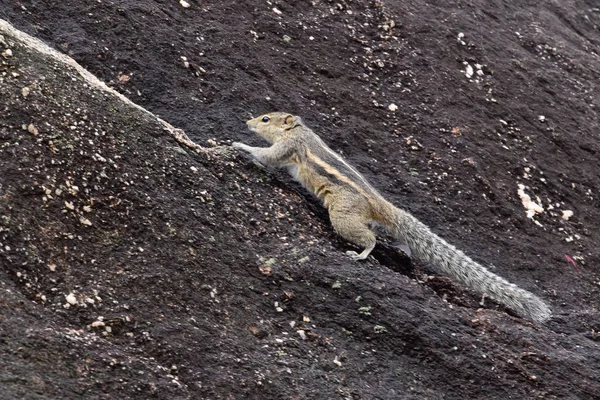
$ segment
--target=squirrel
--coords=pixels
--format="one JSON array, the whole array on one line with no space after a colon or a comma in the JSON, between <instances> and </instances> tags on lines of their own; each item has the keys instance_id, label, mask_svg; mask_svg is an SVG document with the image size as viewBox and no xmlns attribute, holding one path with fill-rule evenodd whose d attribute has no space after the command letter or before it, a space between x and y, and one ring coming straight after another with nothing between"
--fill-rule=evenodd
<instances>
[{"instance_id":1,"label":"squirrel","mask_svg":"<svg viewBox=\"0 0 600 400\"><path fill-rule=\"evenodd\" d=\"M352 251L346 252L355 260L365 260L376 245L376 238L371 228L375 226L381 226L397 239L408 245L416 259L427 263L473 290L486 295L506 306L520 316L536 322L543 322L551 318L551 310L540 298L493 273L435 234L426 226L409 213L394 206L375 190L359 172L325 144L319 136L306 126L300 117L282 112L272 112L252 119L246 122L249 129L270 143L271 147L254 147L238 142L232 143L232 147L245 151L262 164L270 166L286 167L291 176L319 198L328 210L331 223L336 232L350 242L364 249L360 254Z\"/></svg>"}]
</instances>

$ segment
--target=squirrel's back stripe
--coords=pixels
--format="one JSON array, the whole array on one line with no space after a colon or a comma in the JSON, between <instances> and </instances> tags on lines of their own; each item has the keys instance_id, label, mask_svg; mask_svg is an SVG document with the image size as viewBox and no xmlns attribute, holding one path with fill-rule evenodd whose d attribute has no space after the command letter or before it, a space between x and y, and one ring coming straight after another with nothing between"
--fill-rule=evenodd
<instances>
[{"instance_id":1,"label":"squirrel's back stripe","mask_svg":"<svg viewBox=\"0 0 600 400\"><path fill-rule=\"evenodd\" d=\"M329 174L333 176L338 180L347 184L354 189L363 196L368 199L372 199L374 197L368 194L364 189L355 183L344 175L334 167L327 163L317 156L309 149L307 149L306 152L308 159L313 162L324 170Z\"/></svg>"}]
</instances>

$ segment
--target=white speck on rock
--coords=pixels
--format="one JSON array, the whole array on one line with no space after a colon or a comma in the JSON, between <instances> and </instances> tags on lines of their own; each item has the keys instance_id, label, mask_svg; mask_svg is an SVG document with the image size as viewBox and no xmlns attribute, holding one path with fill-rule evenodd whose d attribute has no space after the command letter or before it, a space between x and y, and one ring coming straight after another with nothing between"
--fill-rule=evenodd
<instances>
[{"instance_id":1,"label":"white speck on rock","mask_svg":"<svg viewBox=\"0 0 600 400\"><path fill-rule=\"evenodd\" d=\"M91 226L92 224L90 220L86 218L82 217L80 217L80 223L87 226Z\"/></svg>"},{"instance_id":2,"label":"white speck on rock","mask_svg":"<svg viewBox=\"0 0 600 400\"><path fill-rule=\"evenodd\" d=\"M179 2L181 6L185 8L189 8L190 6L190 5L187 1L183 0L180 0Z\"/></svg>"},{"instance_id":3,"label":"white speck on rock","mask_svg":"<svg viewBox=\"0 0 600 400\"><path fill-rule=\"evenodd\" d=\"M35 136L37 136L39 133L38 129L33 124L29 124L27 128L28 132Z\"/></svg>"},{"instance_id":4,"label":"white speck on rock","mask_svg":"<svg viewBox=\"0 0 600 400\"><path fill-rule=\"evenodd\" d=\"M398 106L395 104L393 103L388 106L388 109L393 112L397 110L398 110Z\"/></svg>"},{"instance_id":5,"label":"white speck on rock","mask_svg":"<svg viewBox=\"0 0 600 400\"><path fill-rule=\"evenodd\" d=\"M65 298L68 304L72 305L76 305L78 303L77 299L74 294L75 293L69 293L69 294L65 296Z\"/></svg>"},{"instance_id":6,"label":"white speck on rock","mask_svg":"<svg viewBox=\"0 0 600 400\"><path fill-rule=\"evenodd\" d=\"M526 214L528 218L532 219L535 214L544 212L544 208L540 205L532 200L530 196L525 193L525 187L523 184L519 184L518 194L522 201L523 206L526 210Z\"/></svg>"},{"instance_id":7,"label":"white speck on rock","mask_svg":"<svg viewBox=\"0 0 600 400\"><path fill-rule=\"evenodd\" d=\"M181 56L181 59L185 68L189 68L190 65L187 59L187 57L183 56Z\"/></svg>"},{"instance_id":8,"label":"white speck on rock","mask_svg":"<svg viewBox=\"0 0 600 400\"><path fill-rule=\"evenodd\" d=\"M570 220L568 219L574 215L573 211L569 210L563 210L562 213L562 219L565 220Z\"/></svg>"},{"instance_id":9,"label":"white speck on rock","mask_svg":"<svg viewBox=\"0 0 600 400\"><path fill-rule=\"evenodd\" d=\"M468 78L470 78L472 77L474 72L473 68L470 64L466 64L465 76Z\"/></svg>"}]
</instances>

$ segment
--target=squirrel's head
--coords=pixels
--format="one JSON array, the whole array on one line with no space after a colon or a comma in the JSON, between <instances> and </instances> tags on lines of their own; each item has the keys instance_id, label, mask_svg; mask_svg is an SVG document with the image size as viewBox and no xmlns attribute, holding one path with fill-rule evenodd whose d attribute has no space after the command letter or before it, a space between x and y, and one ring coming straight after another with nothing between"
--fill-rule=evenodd
<instances>
[{"instance_id":1,"label":"squirrel's head","mask_svg":"<svg viewBox=\"0 0 600 400\"><path fill-rule=\"evenodd\" d=\"M271 143L273 143L285 135L287 131L299 125L301 122L300 118L284 112L271 112L273 113L264 114L248 121L246 123L249 129Z\"/></svg>"}]
</instances>

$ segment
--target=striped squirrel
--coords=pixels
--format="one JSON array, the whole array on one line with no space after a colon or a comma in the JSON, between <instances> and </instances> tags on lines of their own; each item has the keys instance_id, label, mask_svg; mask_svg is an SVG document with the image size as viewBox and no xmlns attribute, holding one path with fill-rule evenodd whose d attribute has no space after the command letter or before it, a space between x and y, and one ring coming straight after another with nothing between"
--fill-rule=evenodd
<instances>
[{"instance_id":1,"label":"striped squirrel","mask_svg":"<svg viewBox=\"0 0 600 400\"><path fill-rule=\"evenodd\" d=\"M429 228L407 212L396 207L381 196L356 169L351 166L332 150L296 116L286 113L274 112L246 121L249 129L271 143L270 147L254 147L234 141L233 147L246 151L262 164L287 168L292 177L317 196L328 209L331 222L335 230L348 241L364 249L360 254L348 252L354 260L364 260L375 247L376 238L370 227L375 225L383 227L393 236L406 244L418 260L429 263L434 267L477 292L483 293L511 309L521 316L541 323L551 317L551 311L541 299L494 274L436 235Z\"/></svg>"}]
</instances>

